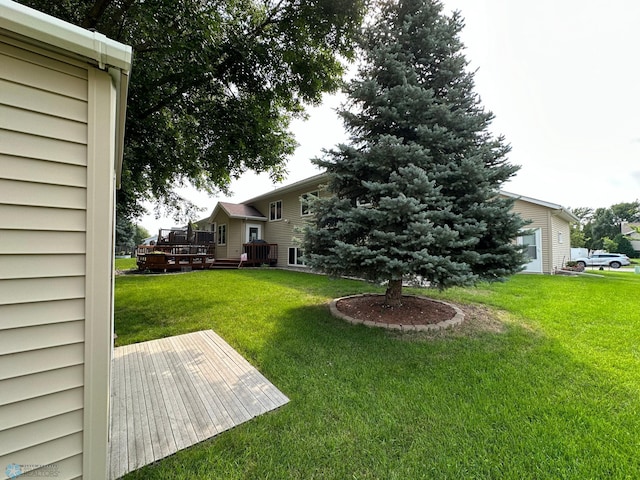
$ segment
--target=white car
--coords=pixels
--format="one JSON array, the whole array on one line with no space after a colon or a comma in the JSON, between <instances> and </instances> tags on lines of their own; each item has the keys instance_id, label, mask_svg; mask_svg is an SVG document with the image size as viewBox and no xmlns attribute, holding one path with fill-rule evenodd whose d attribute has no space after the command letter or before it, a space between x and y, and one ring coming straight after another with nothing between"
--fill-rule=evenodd
<instances>
[{"instance_id":1,"label":"white car","mask_svg":"<svg viewBox=\"0 0 640 480\"><path fill-rule=\"evenodd\" d=\"M584 267L589 266L608 266L615 269L625 266L630 265L630 261L627 255L614 253L599 253L591 255L590 257L581 257L574 260L578 266Z\"/></svg>"}]
</instances>

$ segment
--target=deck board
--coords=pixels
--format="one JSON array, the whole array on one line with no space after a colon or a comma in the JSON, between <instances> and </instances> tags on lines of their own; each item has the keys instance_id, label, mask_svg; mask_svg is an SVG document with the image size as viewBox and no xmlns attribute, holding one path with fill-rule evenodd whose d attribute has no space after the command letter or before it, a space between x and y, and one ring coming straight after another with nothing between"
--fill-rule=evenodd
<instances>
[{"instance_id":1,"label":"deck board","mask_svg":"<svg viewBox=\"0 0 640 480\"><path fill-rule=\"evenodd\" d=\"M110 479L116 479L128 473L216 435L250 419L286 404L290 400L273 385L220 337L211 330L207 330L163 339L115 348L112 372L110 462Z\"/></svg>"}]
</instances>

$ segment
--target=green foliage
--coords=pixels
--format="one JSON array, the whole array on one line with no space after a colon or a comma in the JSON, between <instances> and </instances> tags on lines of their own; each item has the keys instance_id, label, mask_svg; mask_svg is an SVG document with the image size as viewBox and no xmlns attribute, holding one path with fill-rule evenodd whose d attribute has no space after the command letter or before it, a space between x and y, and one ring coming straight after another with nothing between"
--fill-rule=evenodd
<instances>
[{"instance_id":1,"label":"green foliage","mask_svg":"<svg viewBox=\"0 0 640 480\"><path fill-rule=\"evenodd\" d=\"M619 234L614 238L615 246L615 250L610 250L610 251L618 253L626 254L629 258L634 258L638 256L638 252L635 251L629 239L621 234Z\"/></svg>"},{"instance_id":2,"label":"green foliage","mask_svg":"<svg viewBox=\"0 0 640 480\"><path fill-rule=\"evenodd\" d=\"M518 170L504 158L509 150L502 137L494 139L488 131L493 115L484 111L474 90L473 74L468 72L459 36L463 23L458 13L445 17L440 2L427 0L380 1L379 17L365 30L362 48L363 60L357 78L348 84L349 108L340 112L351 135L350 145L340 145L317 163L329 173L328 196L313 201L314 219L306 228L304 244L307 264L333 275L349 274L375 281L399 282L402 278L418 276L441 288L472 283L480 279L501 279L519 270L524 261L519 248L512 242L523 225L521 219L510 212L512 201L497 197L498 188Z\"/></svg>"},{"instance_id":3,"label":"green foliage","mask_svg":"<svg viewBox=\"0 0 640 480\"><path fill-rule=\"evenodd\" d=\"M615 251L617 244L607 243L605 239L615 239L621 232L621 226L623 222L635 222L640 221L640 202L636 200L637 201L615 204L608 208L599 208L595 210L583 207L574 209L573 213L581 219L580 224L577 228L582 234L584 241L583 245L573 244L574 234L572 231L572 246L576 247L583 246L592 250L604 249L610 251ZM580 237L576 235L577 242Z\"/></svg>"},{"instance_id":4,"label":"green foliage","mask_svg":"<svg viewBox=\"0 0 640 480\"><path fill-rule=\"evenodd\" d=\"M148 238L151 236L148 230L145 228L141 226L136 224L135 226L134 243L136 245L140 245L144 239Z\"/></svg>"},{"instance_id":5,"label":"green foliage","mask_svg":"<svg viewBox=\"0 0 640 480\"><path fill-rule=\"evenodd\" d=\"M586 247L586 236L585 232L582 227L579 223L572 223L570 226L570 243L571 247L578 248L582 248Z\"/></svg>"},{"instance_id":6,"label":"green foliage","mask_svg":"<svg viewBox=\"0 0 640 480\"><path fill-rule=\"evenodd\" d=\"M616 234L620 232L620 227L615 222L613 212L611 208L599 208L595 211L591 226L591 241L589 247L594 250L597 249L606 249L605 242L605 238L613 238Z\"/></svg>"},{"instance_id":7,"label":"green foliage","mask_svg":"<svg viewBox=\"0 0 640 480\"><path fill-rule=\"evenodd\" d=\"M616 241L608 237L604 237L603 239L602 237L602 245L604 250L608 252L617 252L617 245L618 245Z\"/></svg>"},{"instance_id":8,"label":"green foliage","mask_svg":"<svg viewBox=\"0 0 640 480\"><path fill-rule=\"evenodd\" d=\"M115 235L115 251L117 252L131 253L136 244L134 239L136 231L136 226L127 219L121 216L116 216Z\"/></svg>"},{"instance_id":9,"label":"green foliage","mask_svg":"<svg viewBox=\"0 0 640 480\"><path fill-rule=\"evenodd\" d=\"M467 322L460 327L436 334L401 334L351 325L331 317L326 306L329 299L372 289L365 283L294 272L259 270L193 272L185 275L123 276L116 277L115 318L118 345L212 328L292 400L289 404L131 474L125 478L150 480L235 479L420 479L537 480L640 479L640 464L637 460L640 394L640 310L636 306L640 274L603 271L604 277L578 277L517 275L502 283L482 284L475 288L456 288L434 295L466 306Z\"/></svg>"},{"instance_id":10,"label":"green foliage","mask_svg":"<svg viewBox=\"0 0 640 480\"><path fill-rule=\"evenodd\" d=\"M303 105L319 103L323 92L332 92L338 88L344 68L340 59L353 57L353 43L364 13L364 0L341 1L331 0L68 0L62 2L47 0L19 0L25 4L85 28L93 28L114 39L133 46L134 58L127 113L124 170L118 200L119 213L128 217L140 213L142 201L153 198L179 213L194 207L176 193L175 188L188 182L204 190L226 189L231 181L245 171L270 172L273 178L281 178L285 172L284 163L296 146L288 127L292 118L303 114Z\"/></svg>"}]
</instances>

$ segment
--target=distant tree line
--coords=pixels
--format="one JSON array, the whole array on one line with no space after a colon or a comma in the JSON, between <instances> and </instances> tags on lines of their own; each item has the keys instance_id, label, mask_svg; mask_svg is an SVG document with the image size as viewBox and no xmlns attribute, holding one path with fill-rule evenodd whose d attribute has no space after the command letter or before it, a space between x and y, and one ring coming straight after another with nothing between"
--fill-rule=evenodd
<instances>
[{"instance_id":1,"label":"distant tree line","mask_svg":"<svg viewBox=\"0 0 640 480\"><path fill-rule=\"evenodd\" d=\"M136 246L142 244L143 240L151 236L148 230L141 226L137 225L123 217L119 216L116 220L115 235L115 254L129 254L133 252Z\"/></svg>"},{"instance_id":2,"label":"distant tree line","mask_svg":"<svg viewBox=\"0 0 640 480\"><path fill-rule=\"evenodd\" d=\"M580 222L572 226L571 237L571 243L572 247L586 248L590 250L606 250L611 252L622 253L634 258L640 256L640 252L634 250L628 238L622 235L621 226L623 222L640 222L640 202L637 200L633 202L615 204L610 207L594 209L587 207L581 207L573 209L573 213L579 218Z\"/></svg>"}]
</instances>

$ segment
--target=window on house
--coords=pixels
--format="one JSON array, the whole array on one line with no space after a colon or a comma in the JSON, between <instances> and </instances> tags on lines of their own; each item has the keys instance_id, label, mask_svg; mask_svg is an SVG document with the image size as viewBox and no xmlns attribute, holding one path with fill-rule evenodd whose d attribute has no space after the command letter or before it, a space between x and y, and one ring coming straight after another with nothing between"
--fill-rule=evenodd
<instances>
[{"instance_id":1,"label":"window on house","mask_svg":"<svg viewBox=\"0 0 640 480\"><path fill-rule=\"evenodd\" d=\"M218 226L218 231L217 229L218 236L217 241L218 245L226 245L226 224L223 224Z\"/></svg>"},{"instance_id":2,"label":"window on house","mask_svg":"<svg viewBox=\"0 0 640 480\"><path fill-rule=\"evenodd\" d=\"M280 199L279 201L271 202L270 205L269 212L269 217L270 221L278 220L282 219L282 202Z\"/></svg>"},{"instance_id":3,"label":"window on house","mask_svg":"<svg viewBox=\"0 0 640 480\"><path fill-rule=\"evenodd\" d=\"M310 192L302 195L301 198L301 215L304 216L310 215L313 213L309 207L306 203L306 201L309 197L313 196L314 197L318 197L319 193L318 191L313 191L315 192Z\"/></svg>"},{"instance_id":4,"label":"window on house","mask_svg":"<svg viewBox=\"0 0 640 480\"><path fill-rule=\"evenodd\" d=\"M531 260L537 260L537 255L536 238L535 234L529 234L527 235L519 236L517 239L517 243L520 245L525 245L526 247L524 252L527 257Z\"/></svg>"},{"instance_id":5,"label":"window on house","mask_svg":"<svg viewBox=\"0 0 640 480\"><path fill-rule=\"evenodd\" d=\"M288 265L297 266L304 266L305 264L303 260L303 250L299 248L295 247L290 247L288 251Z\"/></svg>"}]
</instances>

